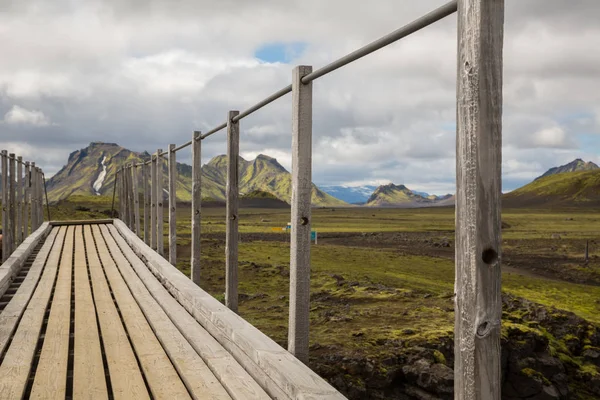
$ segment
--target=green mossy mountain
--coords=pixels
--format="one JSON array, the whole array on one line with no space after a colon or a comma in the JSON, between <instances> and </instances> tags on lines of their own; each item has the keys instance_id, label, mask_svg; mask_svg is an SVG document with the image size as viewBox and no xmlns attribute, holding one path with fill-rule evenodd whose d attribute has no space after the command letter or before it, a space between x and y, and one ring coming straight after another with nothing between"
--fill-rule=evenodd
<instances>
[{"instance_id":1,"label":"green mossy mountain","mask_svg":"<svg viewBox=\"0 0 600 400\"><path fill-rule=\"evenodd\" d=\"M547 176L570 172L587 171L600 169L595 163L591 162L586 162L581 159L575 159L575 160L567 164L557 167L551 168L542 175L536 179L536 180Z\"/></svg>"},{"instance_id":2,"label":"green mossy mountain","mask_svg":"<svg viewBox=\"0 0 600 400\"><path fill-rule=\"evenodd\" d=\"M396 185L390 182L390 184L379 186L373 193L364 205L374 207L420 207L444 205L448 202L448 206L453 200L454 196L450 195L440 196L430 195L425 197L409 189L403 185Z\"/></svg>"},{"instance_id":3,"label":"green mossy mountain","mask_svg":"<svg viewBox=\"0 0 600 400\"><path fill-rule=\"evenodd\" d=\"M113 143L96 142L83 149L71 153L66 165L48 181L49 200L53 202L67 198L73 195L112 195L115 173L119 168L128 163L139 163L149 160L151 156L146 152L140 153L131 151ZM260 154L256 159L248 161L239 157L239 189L242 196L256 191L269 193L289 204L291 197L291 174L273 158ZM202 196L224 201L226 190L226 157L220 154L202 167ZM177 163L178 176L177 183L177 197L179 201L191 201L192 169L189 165ZM314 206L342 206L347 204L323 192L313 184L312 189L312 202ZM164 184L167 189L167 162L163 167ZM105 167L106 174L102 176Z\"/></svg>"}]
</instances>

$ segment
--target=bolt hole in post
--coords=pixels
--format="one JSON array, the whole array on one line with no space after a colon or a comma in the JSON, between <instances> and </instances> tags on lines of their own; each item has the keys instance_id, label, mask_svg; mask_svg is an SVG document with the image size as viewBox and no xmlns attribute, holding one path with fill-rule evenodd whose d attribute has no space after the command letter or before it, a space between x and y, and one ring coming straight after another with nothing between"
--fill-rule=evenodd
<instances>
[{"instance_id":1,"label":"bolt hole in post","mask_svg":"<svg viewBox=\"0 0 600 400\"><path fill-rule=\"evenodd\" d=\"M489 249L485 249L482 253L482 259L484 263L488 265L492 265L495 264L498 258L498 254L494 249L488 248Z\"/></svg>"}]
</instances>

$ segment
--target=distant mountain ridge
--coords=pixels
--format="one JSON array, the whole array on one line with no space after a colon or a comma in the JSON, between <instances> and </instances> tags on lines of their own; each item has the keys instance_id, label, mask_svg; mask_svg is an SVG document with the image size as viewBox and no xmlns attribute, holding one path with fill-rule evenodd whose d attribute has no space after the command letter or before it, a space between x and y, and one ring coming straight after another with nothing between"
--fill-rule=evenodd
<instances>
[{"instance_id":1,"label":"distant mountain ridge","mask_svg":"<svg viewBox=\"0 0 600 400\"><path fill-rule=\"evenodd\" d=\"M66 165L48 181L49 199L53 201L64 199L72 195L111 195L116 171L127 163L139 163L149 160L151 156L146 152L133 152L114 143L93 142L86 148L71 153ZM255 160L248 161L239 157L239 188L241 197L255 191L270 193L289 204L291 196L291 174L273 158L260 154ZM226 155L216 156L202 167L202 196L220 200L225 199L226 187ZM178 177L176 186L178 201L191 201L192 171L191 166L177 162ZM347 204L318 189L313 183L312 192L312 203L316 206L342 206ZM166 189L168 175L166 161L163 166L164 185Z\"/></svg>"},{"instance_id":2,"label":"distant mountain ridge","mask_svg":"<svg viewBox=\"0 0 600 400\"><path fill-rule=\"evenodd\" d=\"M353 186L333 185L325 186L321 185L320 189L329 194L333 196L350 204L362 204L366 202L370 196L378 187L373 185L357 186Z\"/></svg>"},{"instance_id":3,"label":"distant mountain ridge","mask_svg":"<svg viewBox=\"0 0 600 400\"><path fill-rule=\"evenodd\" d=\"M454 196L450 194L442 196L428 195L424 197L422 192L416 192L409 189L404 185L396 185L390 182L390 184L379 186L367 200L365 206L376 207L418 207L441 206L452 205L454 200Z\"/></svg>"},{"instance_id":4,"label":"distant mountain ridge","mask_svg":"<svg viewBox=\"0 0 600 400\"><path fill-rule=\"evenodd\" d=\"M543 174L535 179L536 180L540 179L547 176L563 173L582 171L586 171L600 169L599 166L592 162L586 162L579 158L567 164L560 166L551 168Z\"/></svg>"}]
</instances>

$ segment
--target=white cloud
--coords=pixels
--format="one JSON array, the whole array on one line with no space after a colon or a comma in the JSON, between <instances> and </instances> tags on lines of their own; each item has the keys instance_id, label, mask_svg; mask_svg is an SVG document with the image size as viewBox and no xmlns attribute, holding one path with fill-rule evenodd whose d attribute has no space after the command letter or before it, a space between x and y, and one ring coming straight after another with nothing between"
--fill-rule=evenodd
<instances>
[{"instance_id":1,"label":"white cloud","mask_svg":"<svg viewBox=\"0 0 600 400\"><path fill-rule=\"evenodd\" d=\"M14 105L5 115L3 121L4 123L12 125L30 125L38 127L42 127L50 125L51 123L49 119L43 112L34 110L28 110L24 108L17 105Z\"/></svg>"}]
</instances>

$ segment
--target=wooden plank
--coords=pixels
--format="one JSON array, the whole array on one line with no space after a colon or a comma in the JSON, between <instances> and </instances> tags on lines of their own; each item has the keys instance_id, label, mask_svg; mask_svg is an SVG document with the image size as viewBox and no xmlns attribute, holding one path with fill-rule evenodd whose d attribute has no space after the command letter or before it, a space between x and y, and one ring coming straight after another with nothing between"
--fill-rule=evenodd
<instances>
[{"instance_id":1,"label":"wooden plank","mask_svg":"<svg viewBox=\"0 0 600 400\"><path fill-rule=\"evenodd\" d=\"M226 262L226 282L225 303L228 308L237 313L238 309L238 240L239 236L238 227L238 216L239 176L238 172L239 166L239 122L233 122L232 118L239 115L239 111L229 111L227 121L227 172L226 195L226 244L225 248Z\"/></svg>"},{"instance_id":2,"label":"wooden plank","mask_svg":"<svg viewBox=\"0 0 600 400\"><path fill-rule=\"evenodd\" d=\"M119 234L114 227L100 227L107 241L113 240L120 249L127 261L117 263L125 277L126 273L121 266L128 270L127 263L129 263L150 294L156 301L194 349L202 358L233 399L270 399L268 395L234 358L178 303L152 274L143 261L138 258L126 242ZM139 304L141 303L139 297L134 293ZM130 279L126 277L128 284Z\"/></svg>"},{"instance_id":3,"label":"wooden plank","mask_svg":"<svg viewBox=\"0 0 600 400\"><path fill-rule=\"evenodd\" d=\"M161 155L163 149L158 149L157 154L157 178L156 182L157 208L157 253L164 257L164 203L163 180L163 158Z\"/></svg>"},{"instance_id":4,"label":"wooden plank","mask_svg":"<svg viewBox=\"0 0 600 400\"><path fill-rule=\"evenodd\" d=\"M27 238L29 236L30 228L29 230L31 202L30 197L30 178L31 168L28 160L25 164L25 180L24 185L25 183L24 194L24 219L23 223L24 227L24 238ZM33 230L30 231L33 232Z\"/></svg>"},{"instance_id":5,"label":"wooden plank","mask_svg":"<svg viewBox=\"0 0 600 400\"><path fill-rule=\"evenodd\" d=\"M138 179L138 174L136 164L132 164L132 183L133 201L134 207L133 211L134 221L134 226L136 234L139 236L141 235L140 226L140 207L139 202Z\"/></svg>"},{"instance_id":6,"label":"wooden plank","mask_svg":"<svg viewBox=\"0 0 600 400\"><path fill-rule=\"evenodd\" d=\"M232 399L227 392L199 355L169 318L169 317L157 302L150 294L127 260L122 253L115 242L106 229L104 229L107 247L114 249L112 256L122 276L160 342L193 398ZM95 227L95 235L99 234ZM180 308L181 311L186 311Z\"/></svg>"},{"instance_id":7,"label":"wooden plank","mask_svg":"<svg viewBox=\"0 0 600 400\"><path fill-rule=\"evenodd\" d=\"M156 154L152 156L151 181L151 239L151 245L152 249L157 250L157 193L156 189L157 183L157 159Z\"/></svg>"},{"instance_id":8,"label":"wooden plank","mask_svg":"<svg viewBox=\"0 0 600 400\"><path fill-rule=\"evenodd\" d=\"M56 275L62 247L57 241L51 248L49 256L43 269L43 274L27 307L23 314L11 343L19 344L8 347L4 359L0 367L0 398L7 399L20 399L24 394L45 314L50 298Z\"/></svg>"},{"instance_id":9,"label":"wooden plank","mask_svg":"<svg viewBox=\"0 0 600 400\"><path fill-rule=\"evenodd\" d=\"M22 243L24 239L23 232L23 170L22 157L18 155L17 160L16 202L16 239L15 241L17 247Z\"/></svg>"},{"instance_id":10,"label":"wooden plank","mask_svg":"<svg viewBox=\"0 0 600 400\"><path fill-rule=\"evenodd\" d=\"M169 147L168 174L169 188L169 261L172 265L176 265L177 261L177 247L176 243L177 239L176 202L176 188L177 176L176 159L175 144L170 144Z\"/></svg>"},{"instance_id":11,"label":"wooden plank","mask_svg":"<svg viewBox=\"0 0 600 400\"><path fill-rule=\"evenodd\" d=\"M456 159L457 181L456 214L456 277L455 350L455 399L501 399L501 367L500 334L502 309L501 296L501 218L502 64L504 0L458 0L458 62L457 85L457 152Z\"/></svg>"},{"instance_id":12,"label":"wooden plank","mask_svg":"<svg viewBox=\"0 0 600 400\"><path fill-rule=\"evenodd\" d=\"M40 278L42 271L53 245L60 228L55 228L48 236L44 244L37 255L28 273L15 294L0 314L0 355L4 354L9 340L16 328L17 324L32 296L36 286ZM61 240L64 235L64 231L60 234Z\"/></svg>"},{"instance_id":13,"label":"wooden plank","mask_svg":"<svg viewBox=\"0 0 600 400\"><path fill-rule=\"evenodd\" d=\"M151 209L150 189L148 180L150 173L150 165L146 165L145 163L141 165L142 171L143 186L144 196L144 242L150 246L150 215Z\"/></svg>"},{"instance_id":14,"label":"wooden plank","mask_svg":"<svg viewBox=\"0 0 600 400\"><path fill-rule=\"evenodd\" d=\"M113 220L114 219L95 219L93 220L70 220L56 221L52 221L51 220L50 225L55 226L70 226L83 225L106 224L112 224Z\"/></svg>"},{"instance_id":15,"label":"wooden plank","mask_svg":"<svg viewBox=\"0 0 600 400\"><path fill-rule=\"evenodd\" d=\"M8 191L3 189L9 187L8 186L8 180L9 175L8 170L8 155L6 150L2 150L0 154L1 164L1 172L2 186L3 190L1 191L2 199L2 224L3 232L8 231L8 218L9 211L8 204L9 200ZM6 261L10 255L10 246L8 240L2 240L2 262Z\"/></svg>"},{"instance_id":16,"label":"wooden plank","mask_svg":"<svg viewBox=\"0 0 600 400\"><path fill-rule=\"evenodd\" d=\"M41 227L27 238L10 256L0 267L0 296L4 294L6 290L9 286L17 272L19 271L27 259L31 254L39 242L47 236L51 228L46 222Z\"/></svg>"},{"instance_id":17,"label":"wooden plank","mask_svg":"<svg viewBox=\"0 0 600 400\"><path fill-rule=\"evenodd\" d=\"M191 398L173 365L149 324L118 270L113 257L119 260L119 248L110 247L110 253L103 240L97 240L98 250L101 261L127 330L154 399L178 399ZM97 232L97 227L92 228Z\"/></svg>"},{"instance_id":18,"label":"wooden plank","mask_svg":"<svg viewBox=\"0 0 600 400\"><path fill-rule=\"evenodd\" d=\"M66 393L67 370L68 364L71 308L71 281L73 258L73 236L74 228L64 227L62 228L55 228L53 232L61 229L64 246L62 251L56 284L46 331L39 362L37 368L30 398L35 399L64 398Z\"/></svg>"},{"instance_id":19,"label":"wooden plank","mask_svg":"<svg viewBox=\"0 0 600 400\"><path fill-rule=\"evenodd\" d=\"M147 266L161 283L180 304L226 349L271 396L276 398L331 399L344 399L346 398L304 364L264 334L230 310L191 281L180 271L154 252L140 240L120 221L115 221L114 226L132 249L140 258L144 259Z\"/></svg>"},{"instance_id":20,"label":"wooden plank","mask_svg":"<svg viewBox=\"0 0 600 400\"><path fill-rule=\"evenodd\" d=\"M83 228L84 232L89 268L93 291L94 301L98 316L104 349L109 371L112 393L115 399L148 399L149 395L136 359L135 355L120 317L111 295L95 243L103 241L96 235L92 235L92 226L88 225ZM93 230L97 229L98 225L94 225ZM99 243L101 248L103 243Z\"/></svg>"},{"instance_id":21,"label":"wooden plank","mask_svg":"<svg viewBox=\"0 0 600 400\"><path fill-rule=\"evenodd\" d=\"M88 275L88 268L86 260L86 249L84 244L81 226L75 226L74 270L75 306L74 341L73 388L73 399L81 398L96 399L108 398L107 386L104 371L98 327L96 317L96 313Z\"/></svg>"},{"instance_id":22,"label":"wooden plank","mask_svg":"<svg viewBox=\"0 0 600 400\"><path fill-rule=\"evenodd\" d=\"M312 83L306 84L301 83L302 77L312 72L312 66L299 66L293 69L292 90L292 178L291 219L292 223L290 243L290 291L288 341L288 350L304 363L308 363L309 337L310 283L310 254L312 175Z\"/></svg>"},{"instance_id":23,"label":"wooden plank","mask_svg":"<svg viewBox=\"0 0 600 400\"><path fill-rule=\"evenodd\" d=\"M195 130L192 140L192 201L191 214L192 233L191 256L191 279L195 284L200 285L201 273L201 263L200 259L201 255L201 198L202 200L201 188L201 132Z\"/></svg>"}]
</instances>

